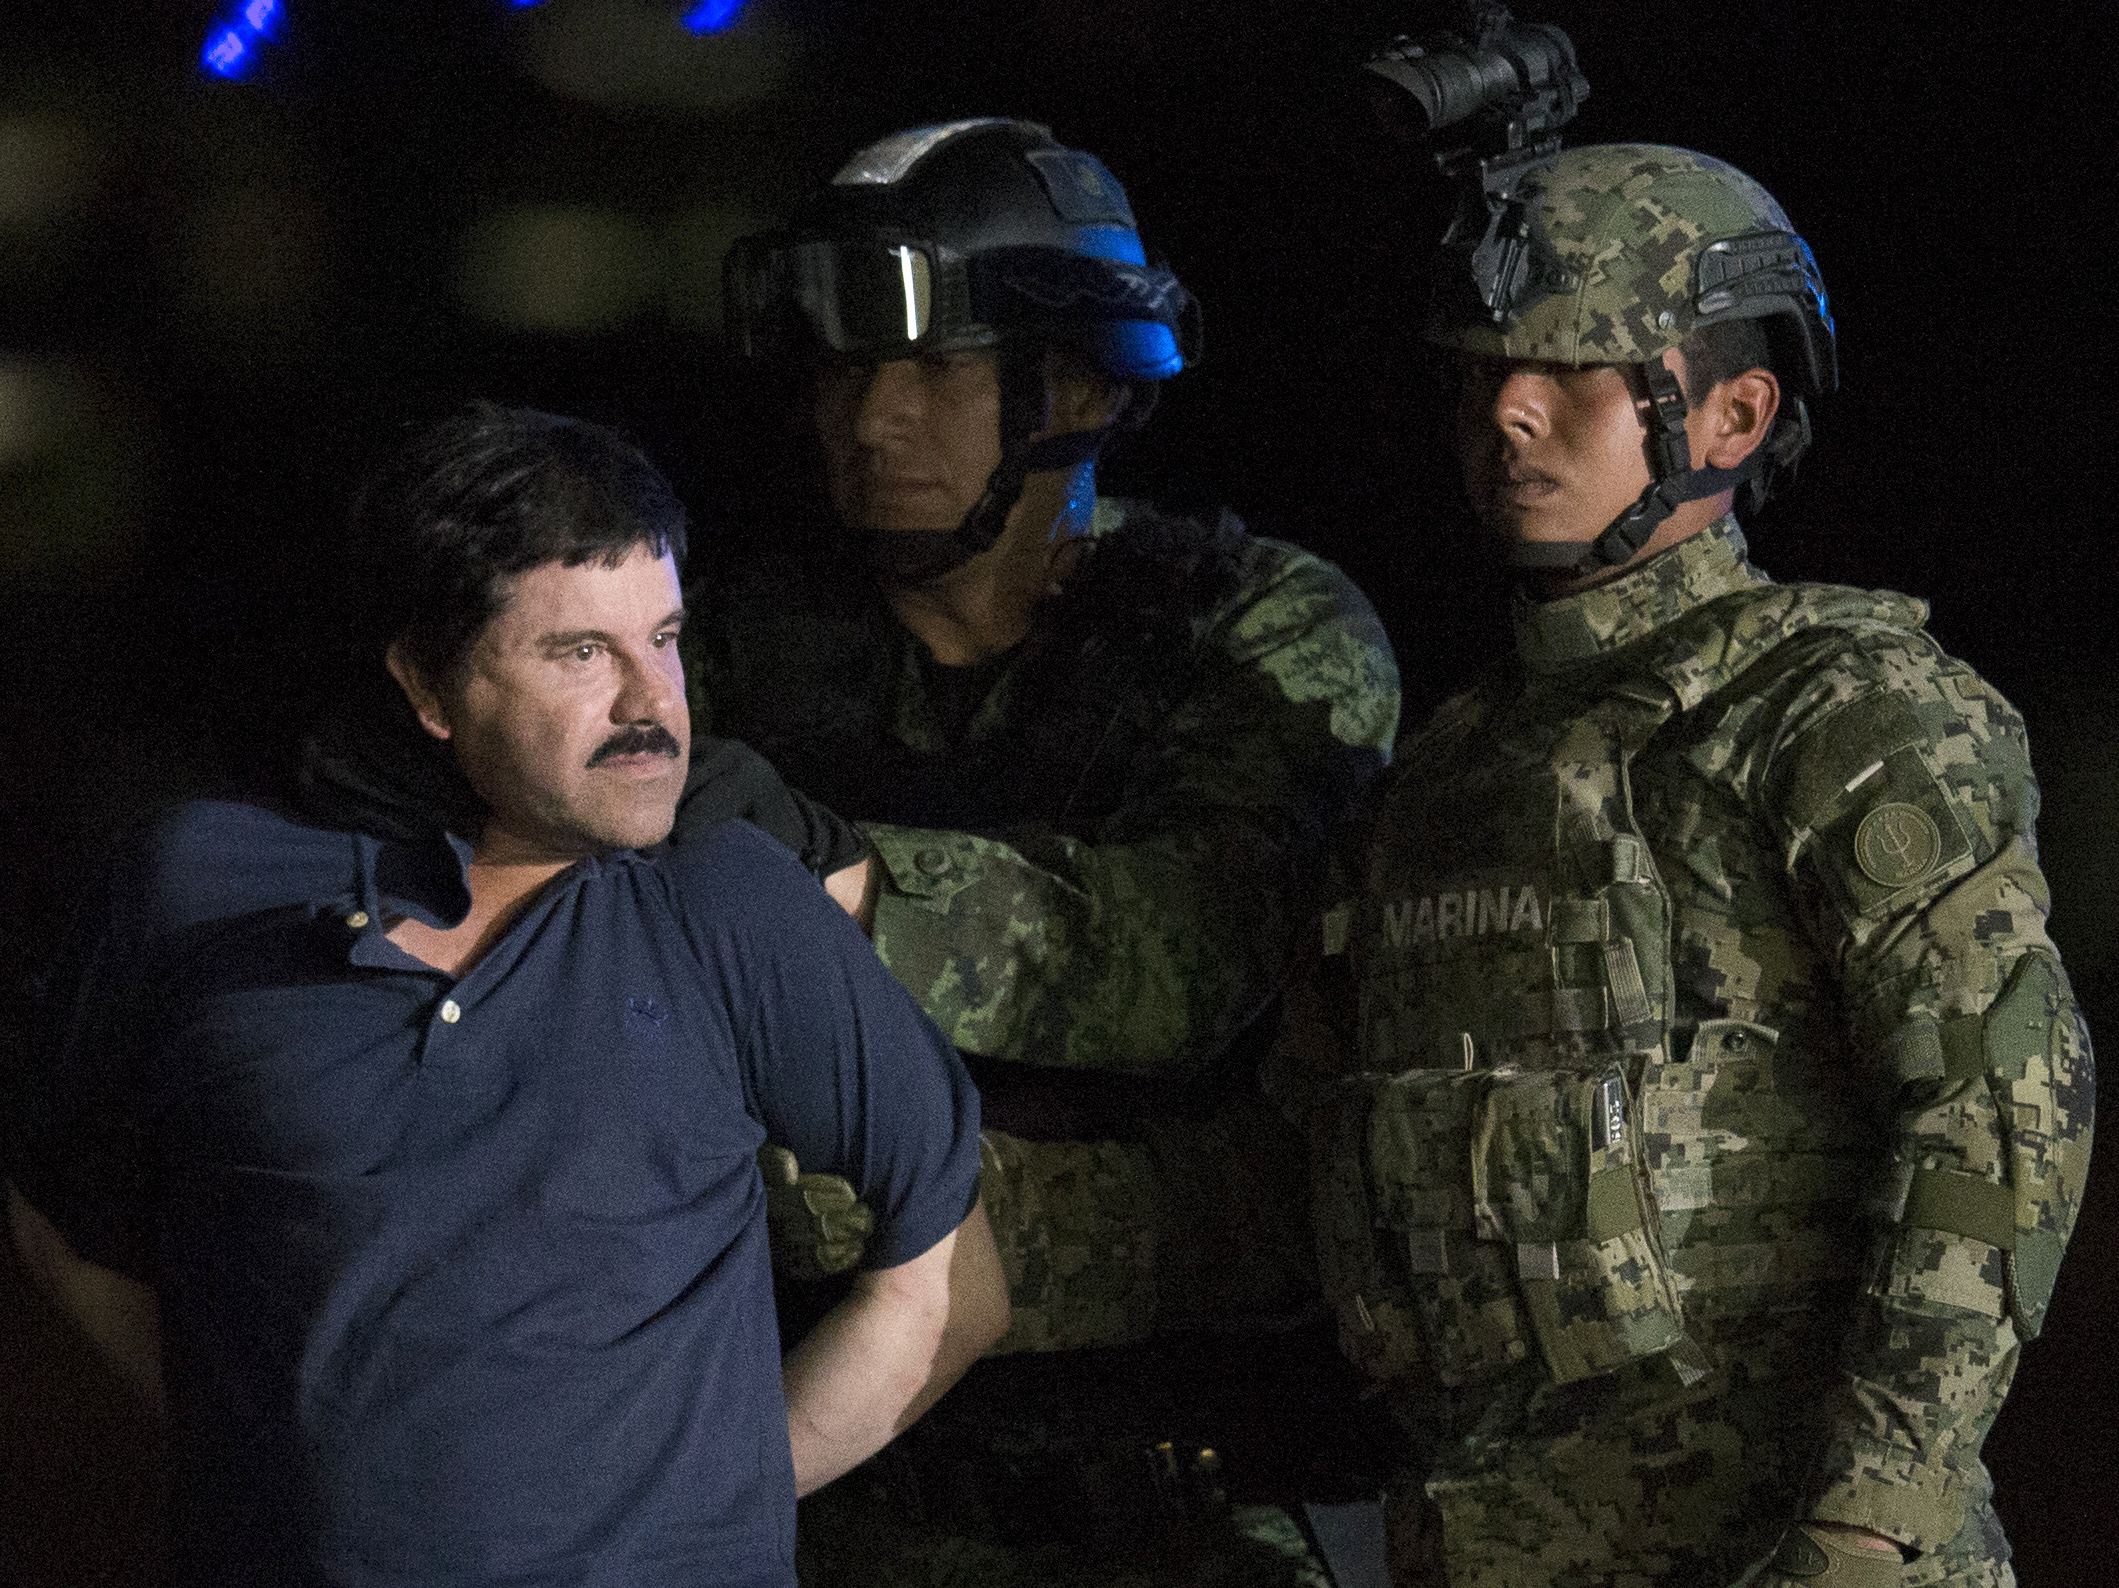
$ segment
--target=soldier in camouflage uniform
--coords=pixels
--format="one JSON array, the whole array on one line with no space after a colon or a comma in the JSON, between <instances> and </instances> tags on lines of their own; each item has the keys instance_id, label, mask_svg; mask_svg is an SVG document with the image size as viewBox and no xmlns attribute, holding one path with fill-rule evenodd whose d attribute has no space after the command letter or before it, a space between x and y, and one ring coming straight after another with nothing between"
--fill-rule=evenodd
<instances>
[{"instance_id":1,"label":"soldier in camouflage uniform","mask_svg":"<svg viewBox=\"0 0 2119 1588\"><path fill-rule=\"evenodd\" d=\"M757 746L793 786L860 823L875 851L868 900L877 952L973 1063L985 1101L983 1194L1004 1254L1017 1322L997 1353L882 1462L804 1503L802 1568L806 1583L1319 1583L1288 1514L1242 1504L1281 1429L1247 1405L1257 1381L1286 1382L1306 1340L1330 1374L1344 1373L1326 1332L1257 1333L1315 1304L1299 1142L1257 1094L1249 1033L1272 1002L1330 830L1386 759L1399 705L1395 665L1370 605L1340 572L1295 547L1095 495L1095 456L1193 356L1194 313L1176 277L1146 258L1124 193L1102 164L1027 123L987 119L912 130L864 149L779 232L739 244L727 272L733 338L745 352L805 371L836 524L823 549L778 549L700 580L683 644L696 728ZM776 1216L782 1274L851 1264L866 1217L846 1187L779 1157Z\"/></svg>"},{"instance_id":2,"label":"soldier in camouflage uniform","mask_svg":"<svg viewBox=\"0 0 2119 1588\"><path fill-rule=\"evenodd\" d=\"M1813 257L1766 191L1727 165L1683 150L1636 145L1575 149L1534 163L1515 187L1529 267L1512 274L1446 243L1429 336L1455 361L1459 451L1475 508L1525 574L1512 655L1400 745L1355 847L1347 900L1324 915L1323 973L1359 1076L1309 1076L1320 1253L1347 1352L1381 1380L1420 1452L1390 1508L1395 1581L1472 1588L1672 1584L1820 1588L2013 1582L1979 1449L2047 1304L2085 1182L2093 1105L2092 1053L2051 940L2032 827L2039 802L2018 714L1923 632L1924 604L1896 593L1774 583L1750 563L1731 501L1808 441L1808 401L1834 384L1834 335Z\"/></svg>"}]
</instances>

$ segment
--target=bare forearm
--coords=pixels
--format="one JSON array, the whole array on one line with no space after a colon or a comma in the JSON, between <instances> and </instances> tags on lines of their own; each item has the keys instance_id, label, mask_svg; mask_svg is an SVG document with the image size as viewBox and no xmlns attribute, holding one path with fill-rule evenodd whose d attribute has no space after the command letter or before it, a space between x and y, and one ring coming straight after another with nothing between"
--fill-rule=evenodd
<instances>
[{"instance_id":1,"label":"bare forearm","mask_svg":"<svg viewBox=\"0 0 2119 1588\"><path fill-rule=\"evenodd\" d=\"M81 1330L103 1361L144 1401L158 1411L166 1406L161 1363L158 1299L149 1287L77 1256L57 1229L10 1185L6 1193L8 1224L16 1254L35 1286Z\"/></svg>"},{"instance_id":2,"label":"bare forearm","mask_svg":"<svg viewBox=\"0 0 2119 1588\"><path fill-rule=\"evenodd\" d=\"M920 1416L1007 1327L1006 1286L983 1208L975 1208L962 1226L925 1255L899 1267L859 1276L854 1289L787 1358L783 1374L798 1495L813 1491L867 1458Z\"/></svg>"}]
</instances>

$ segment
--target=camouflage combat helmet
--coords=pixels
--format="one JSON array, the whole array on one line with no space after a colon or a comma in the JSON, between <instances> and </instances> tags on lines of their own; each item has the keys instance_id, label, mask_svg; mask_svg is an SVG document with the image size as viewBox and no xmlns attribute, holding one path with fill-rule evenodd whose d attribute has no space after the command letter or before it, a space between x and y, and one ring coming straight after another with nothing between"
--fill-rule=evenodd
<instances>
[{"instance_id":1,"label":"camouflage combat helmet","mask_svg":"<svg viewBox=\"0 0 2119 1588\"><path fill-rule=\"evenodd\" d=\"M1654 404L1651 487L1589 550L1570 546L1520 548L1532 565L1554 556L1592 566L1627 562L1676 506L1762 478L1769 466L1790 464L1809 442L1809 402L1837 385L1834 328L1814 256L1770 194L1746 174L1707 156L1665 145L1615 144L1566 149L1526 163L1488 190L1486 207L1469 204L1445 238L1437 264L1426 334L1433 344L1478 355L1569 364L1612 363L1640 366ZM1686 400L1660 357L1698 327L1741 318L1763 321L1779 373L1799 386L1768 441L1737 470L1692 469L1683 429ZM1487 211L1498 205L1505 224L1489 227Z\"/></svg>"},{"instance_id":2,"label":"camouflage combat helmet","mask_svg":"<svg viewBox=\"0 0 2119 1588\"><path fill-rule=\"evenodd\" d=\"M1123 187L1095 155L1061 146L1044 125L1002 118L978 118L898 132L858 151L798 209L785 229L740 240L724 267L730 341L745 357L782 359L805 348L868 363L989 346L1000 355L1002 457L980 501L954 530L934 531L923 551L902 533L880 548L902 565L908 553L931 575L992 545L1029 472L1073 466L1094 458L1115 427L1031 440L1044 421L1043 349L1062 345L1115 381L1145 387L1127 407L1125 423L1137 424L1152 405L1153 384L1178 373L1197 358L1198 310L1174 274L1147 254Z\"/></svg>"}]
</instances>

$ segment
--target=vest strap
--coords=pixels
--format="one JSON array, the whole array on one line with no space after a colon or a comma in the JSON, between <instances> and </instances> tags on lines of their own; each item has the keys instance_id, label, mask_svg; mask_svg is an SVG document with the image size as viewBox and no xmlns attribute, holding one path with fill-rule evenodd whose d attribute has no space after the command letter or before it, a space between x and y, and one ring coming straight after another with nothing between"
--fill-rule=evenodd
<instances>
[{"instance_id":1,"label":"vest strap","mask_svg":"<svg viewBox=\"0 0 2119 1588\"><path fill-rule=\"evenodd\" d=\"M2017 1230L2014 1192L2007 1186L1978 1176L1950 1170L1919 1170L1913 1175L1901 1223L1967 1237L2007 1251L2014 1248Z\"/></svg>"}]
</instances>

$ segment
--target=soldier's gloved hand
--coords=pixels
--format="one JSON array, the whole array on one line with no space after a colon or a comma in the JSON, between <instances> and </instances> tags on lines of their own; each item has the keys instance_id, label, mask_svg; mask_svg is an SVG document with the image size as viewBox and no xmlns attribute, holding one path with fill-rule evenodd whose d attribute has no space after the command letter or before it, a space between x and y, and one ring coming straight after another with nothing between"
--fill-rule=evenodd
<instances>
[{"instance_id":1,"label":"soldier's gloved hand","mask_svg":"<svg viewBox=\"0 0 2119 1588\"><path fill-rule=\"evenodd\" d=\"M670 841L675 846L700 839L725 820L743 817L796 853L806 867L822 879L864 860L873 850L866 837L856 826L787 784L764 757L737 741L702 736L694 740L686 785L680 800Z\"/></svg>"},{"instance_id":2,"label":"soldier's gloved hand","mask_svg":"<svg viewBox=\"0 0 2119 1588\"><path fill-rule=\"evenodd\" d=\"M1898 1588L1905 1578L1905 1560L1895 1551L1867 1548L1846 1533L1808 1523L1797 1523L1784 1534L1773 1558L1749 1588Z\"/></svg>"},{"instance_id":3,"label":"soldier's gloved hand","mask_svg":"<svg viewBox=\"0 0 2119 1588\"><path fill-rule=\"evenodd\" d=\"M847 1180L835 1175L803 1172L795 1155L787 1149L767 1142L757 1153L767 1193L768 1233L773 1269L779 1277L800 1281L813 1281L844 1272L859 1262L874 1226L874 1215Z\"/></svg>"}]
</instances>

